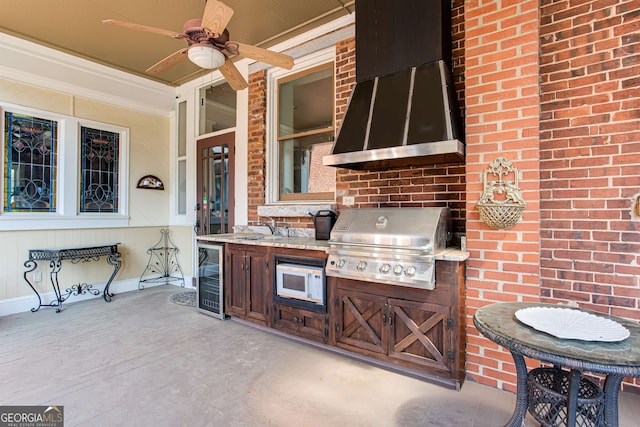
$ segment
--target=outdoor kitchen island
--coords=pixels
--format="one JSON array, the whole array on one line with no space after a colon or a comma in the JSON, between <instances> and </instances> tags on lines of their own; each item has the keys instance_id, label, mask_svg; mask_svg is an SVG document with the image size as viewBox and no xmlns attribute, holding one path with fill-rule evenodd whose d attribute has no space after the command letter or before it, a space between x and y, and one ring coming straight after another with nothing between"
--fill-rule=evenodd
<instances>
[{"instance_id":1,"label":"outdoor kitchen island","mask_svg":"<svg viewBox=\"0 0 640 427\"><path fill-rule=\"evenodd\" d=\"M463 293L464 289L464 263L468 253L455 249L447 249L439 253L435 260L435 288L430 290L336 277L326 276L326 295L322 304L311 305L277 297L276 266L283 261L288 265L296 261L305 265L326 263L329 249L329 242L305 237L288 237L239 233L199 236L198 241L224 244L224 301L226 314L236 320L295 338L317 346L454 389L459 389L464 380L465 349Z\"/></svg>"}]
</instances>

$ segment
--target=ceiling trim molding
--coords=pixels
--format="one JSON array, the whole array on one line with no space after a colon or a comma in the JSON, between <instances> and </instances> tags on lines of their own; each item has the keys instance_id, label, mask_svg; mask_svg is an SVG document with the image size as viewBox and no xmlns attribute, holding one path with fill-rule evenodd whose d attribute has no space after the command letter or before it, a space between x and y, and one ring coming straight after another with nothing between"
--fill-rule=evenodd
<instances>
[{"instance_id":1,"label":"ceiling trim molding","mask_svg":"<svg viewBox=\"0 0 640 427\"><path fill-rule=\"evenodd\" d=\"M295 59L309 54L318 50L323 49L345 38L355 35L355 12L341 17L273 46L269 49L279 52L285 53L291 56ZM252 62L249 67L250 74L260 70L272 68L271 65L258 62Z\"/></svg>"},{"instance_id":2,"label":"ceiling trim molding","mask_svg":"<svg viewBox=\"0 0 640 427\"><path fill-rule=\"evenodd\" d=\"M306 32L270 47L269 49L279 52L282 52L314 39L341 28L355 23L355 12L344 16L312 29Z\"/></svg>"},{"instance_id":3,"label":"ceiling trim molding","mask_svg":"<svg viewBox=\"0 0 640 427\"><path fill-rule=\"evenodd\" d=\"M43 46L5 34L0 33L0 56L3 60L0 66L0 76L26 84L104 102L126 108L158 115L169 116L174 109L176 92L174 87L166 85Z\"/></svg>"},{"instance_id":4,"label":"ceiling trim molding","mask_svg":"<svg viewBox=\"0 0 640 427\"><path fill-rule=\"evenodd\" d=\"M349 26L339 28L336 30L313 38L298 44L294 47L287 50L285 53L291 56L296 60L302 57L305 57L312 53L322 50L328 47L335 46L340 41L346 39L355 35L355 25L347 25ZM261 70L275 68L270 65L259 62L255 62L250 65L249 72L250 74Z\"/></svg>"}]
</instances>

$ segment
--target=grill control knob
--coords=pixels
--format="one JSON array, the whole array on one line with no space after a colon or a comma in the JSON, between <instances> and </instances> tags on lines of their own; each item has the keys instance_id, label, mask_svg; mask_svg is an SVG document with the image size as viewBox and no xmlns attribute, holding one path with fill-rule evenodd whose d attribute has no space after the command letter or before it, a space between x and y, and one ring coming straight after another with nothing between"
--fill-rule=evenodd
<instances>
[{"instance_id":1,"label":"grill control knob","mask_svg":"<svg viewBox=\"0 0 640 427\"><path fill-rule=\"evenodd\" d=\"M403 267L400 265L395 265L393 269L393 272L396 276L400 276L401 275L403 271Z\"/></svg>"},{"instance_id":2,"label":"grill control knob","mask_svg":"<svg viewBox=\"0 0 640 427\"><path fill-rule=\"evenodd\" d=\"M360 261L357 266L357 270L360 271L365 271L367 268L367 262L363 261Z\"/></svg>"},{"instance_id":3,"label":"grill control knob","mask_svg":"<svg viewBox=\"0 0 640 427\"><path fill-rule=\"evenodd\" d=\"M381 266L380 265L379 271L380 273L385 274L390 273L388 272L392 269L391 268L390 264L386 263Z\"/></svg>"},{"instance_id":4,"label":"grill control knob","mask_svg":"<svg viewBox=\"0 0 640 427\"><path fill-rule=\"evenodd\" d=\"M405 271L405 275L409 277L411 277L415 275L416 273L416 268L413 266L409 266Z\"/></svg>"},{"instance_id":5,"label":"grill control knob","mask_svg":"<svg viewBox=\"0 0 640 427\"><path fill-rule=\"evenodd\" d=\"M346 260L344 259L338 259L337 262L337 267L339 268L343 268L345 266L346 262Z\"/></svg>"}]
</instances>

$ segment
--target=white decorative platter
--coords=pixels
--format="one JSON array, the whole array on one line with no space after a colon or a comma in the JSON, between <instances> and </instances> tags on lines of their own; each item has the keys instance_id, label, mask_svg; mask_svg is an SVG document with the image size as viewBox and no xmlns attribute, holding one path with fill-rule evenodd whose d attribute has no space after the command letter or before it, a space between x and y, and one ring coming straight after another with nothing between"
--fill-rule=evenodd
<instances>
[{"instance_id":1,"label":"white decorative platter","mask_svg":"<svg viewBox=\"0 0 640 427\"><path fill-rule=\"evenodd\" d=\"M624 340L630 336L629 330L613 320L578 310L556 307L531 307L515 311L516 318L523 323L535 329L563 339L574 339L588 341L615 342Z\"/></svg>"}]
</instances>

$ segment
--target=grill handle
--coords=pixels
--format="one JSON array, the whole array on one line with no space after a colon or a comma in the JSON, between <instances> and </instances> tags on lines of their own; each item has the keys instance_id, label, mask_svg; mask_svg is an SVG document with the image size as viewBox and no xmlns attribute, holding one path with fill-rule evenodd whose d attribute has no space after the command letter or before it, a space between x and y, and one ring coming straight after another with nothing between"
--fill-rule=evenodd
<instances>
[{"instance_id":1,"label":"grill handle","mask_svg":"<svg viewBox=\"0 0 640 427\"><path fill-rule=\"evenodd\" d=\"M399 247L394 245L373 244L367 243L360 243L354 242L344 243L331 239L327 242L331 245L337 246L339 248L343 248L351 246L358 247L364 247L368 248L375 247L387 249L399 249ZM414 247L400 247L400 249L417 250L422 252L433 253L433 248L430 244L426 246Z\"/></svg>"}]
</instances>

